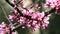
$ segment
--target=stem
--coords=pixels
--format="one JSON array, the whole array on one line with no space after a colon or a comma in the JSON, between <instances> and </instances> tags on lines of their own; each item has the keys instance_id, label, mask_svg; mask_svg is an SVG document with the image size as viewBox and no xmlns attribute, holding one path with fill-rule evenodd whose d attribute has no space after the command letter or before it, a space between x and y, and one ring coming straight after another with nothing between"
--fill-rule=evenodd
<instances>
[{"instance_id":1,"label":"stem","mask_svg":"<svg viewBox=\"0 0 60 34\"><path fill-rule=\"evenodd\" d=\"M43 34L43 31L41 26L40 30L40 34Z\"/></svg>"},{"instance_id":2,"label":"stem","mask_svg":"<svg viewBox=\"0 0 60 34\"><path fill-rule=\"evenodd\" d=\"M30 32L33 34L40 34L40 31L37 27L34 32Z\"/></svg>"},{"instance_id":3,"label":"stem","mask_svg":"<svg viewBox=\"0 0 60 34\"><path fill-rule=\"evenodd\" d=\"M13 30L14 32L17 28L21 27L21 25L17 25Z\"/></svg>"},{"instance_id":4,"label":"stem","mask_svg":"<svg viewBox=\"0 0 60 34\"><path fill-rule=\"evenodd\" d=\"M9 22L11 24L10 29L10 34L13 34L11 33L17 29L17 28L21 26L21 25L16 26L12 31L11 28L17 23L12 24L12 23L9 19L3 7L1 6L3 12L6 17L6 18Z\"/></svg>"},{"instance_id":5,"label":"stem","mask_svg":"<svg viewBox=\"0 0 60 34\"><path fill-rule=\"evenodd\" d=\"M47 15L52 13L55 12L56 9L54 7L53 9L49 10L51 11L45 12L45 16L47 16Z\"/></svg>"},{"instance_id":6,"label":"stem","mask_svg":"<svg viewBox=\"0 0 60 34\"><path fill-rule=\"evenodd\" d=\"M11 25L12 23L9 19L2 5L1 7L3 12L6 18L9 22Z\"/></svg>"},{"instance_id":7,"label":"stem","mask_svg":"<svg viewBox=\"0 0 60 34\"><path fill-rule=\"evenodd\" d=\"M14 4L10 3L10 1L8 0L5 1L8 3L13 7L14 7ZM21 0L17 3L15 4L19 4L22 0Z\"/></svg>"},{"instance_id":8,"label":"stem","mask_svg":"<svg viewBox=\"0 0 60 34\"><path fill-rule=\"evenodd\" d=\"M10 4L13 8L15 6L13 4L8 1L10 0L6 0L6 2Z\"/></svg>"}]
</instances>

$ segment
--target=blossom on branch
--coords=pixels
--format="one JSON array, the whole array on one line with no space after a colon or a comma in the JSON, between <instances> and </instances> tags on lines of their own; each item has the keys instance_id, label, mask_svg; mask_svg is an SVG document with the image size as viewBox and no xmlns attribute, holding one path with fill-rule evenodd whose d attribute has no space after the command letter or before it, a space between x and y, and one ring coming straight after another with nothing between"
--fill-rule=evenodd
<instances>
[{"instance_id":1,"label":"blossom on branch","mask_svg":"<svg viewBox=\"0 0 60 34\"><path fill-rule=\"evenodd\" d=\"M18 7L15 2L14 7L14 11L12 11L12 15L9 15L9 19L12 21L14 21L20 24L21 26L22 24L22 28L29 28L33 30L35 30L35 28L39 28L38 29L42 26L44 30L48 25L49 23L49 19L51 15L49 16L48 17L49 13L47 16L43 10L42 12L36 11L36 12L32 9L28 9L23 7L22 5L21 8L18 8ZM38 7L38 5L35 6ZM21 5L21 4L20 3L20 5Z\"/></svg>"},{"instance_id":2,"label":"blossom on branch","mask_svg":"<svg viewBox=\"0 0 60 34\"><path fill-rule=\"evenodd\" d=\"M3 21L0 25L0 34L3 34L10 33L10 29L7 27L6 26L6 25Z\"/></svg>"},{"instance_id":3,"label":"blossom on branch","mask_svg":"<svg viewBox=\"0 0 60 34\"><path fill-rule=\"evenodd\" d=\"M13 29L8 25L3 22L0 24L0 34L16 34L14 33L13 32L11 29Z\"/></svg>"},{"instance_id":4,"label":"blossom on branch","mask_svg":"<svg viewBox=\"0 0 60 34\"><path fill-rule=\"evenodd\" d=\"M52 8L56 8L56 12L59 13L60 12L59 8L60 10L60 0L46 0L46 2L45 7L49 7L50 6Z\"/></svg>"}]
</instances>

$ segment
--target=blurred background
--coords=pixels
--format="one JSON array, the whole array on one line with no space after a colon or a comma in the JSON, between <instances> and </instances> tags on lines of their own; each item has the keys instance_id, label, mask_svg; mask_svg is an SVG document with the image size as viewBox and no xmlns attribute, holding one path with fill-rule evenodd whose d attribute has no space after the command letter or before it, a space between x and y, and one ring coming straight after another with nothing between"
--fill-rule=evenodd
<instances>
[{"instance_id":1,"label":"blurred background","mask_svg":"<svg viewBox=\"0 0 60 34\"><path fill-rule=\"evenodd\" d=\"M25 29L23 29L21 27L16 29L19 34L60 34L60 15L57 15L58 14L52 13L52 16L51 16L49 21L50 21L50 24L48 25L48 28L46 30L43 30L42 28L36 31L40 33L36 33L36 32L30 32L29 29L25 28ZM10 14L10 11L12 11L13 10L13 7L8 2L6 2L6 0L0 0L0 24L3 20L6 24L9 24L8 20L6 18L4 14L2 8L4 8L4 11L7 13L7 17ZM32 0L32 2L35 2L36 0ZM40 4L44 4L42 2L39 2ZM43 8L40 9L40 10L43 10ZM1 7L2 5L3 7ZM11 0L10 0L11 1ZM43 1L43 0L42 0ZM25 1L26 2L26 1ZM28 1L27 1L28 2ZM45 3L45 2L44 3ZM49 9L48 9L49 10Z\"/></svg>"}]
</instances>

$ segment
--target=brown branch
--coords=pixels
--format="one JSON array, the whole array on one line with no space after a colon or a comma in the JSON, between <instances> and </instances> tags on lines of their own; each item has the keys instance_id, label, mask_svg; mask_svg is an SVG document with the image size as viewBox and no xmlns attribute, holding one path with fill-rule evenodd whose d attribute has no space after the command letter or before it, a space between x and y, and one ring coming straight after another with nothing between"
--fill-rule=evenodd
<instances>
[{"instance_id":1,"label":"brown branch","mask_svg":"<svg viewBox=\"0 0 60 34\"><path fill-rule=\"evenodd\" d=\"M55 12L56 9L54 8L53 7L50 11L46 12L45 11L45 16L47 16L47 15L52 13Z\"/></svg>"}]
</instances>

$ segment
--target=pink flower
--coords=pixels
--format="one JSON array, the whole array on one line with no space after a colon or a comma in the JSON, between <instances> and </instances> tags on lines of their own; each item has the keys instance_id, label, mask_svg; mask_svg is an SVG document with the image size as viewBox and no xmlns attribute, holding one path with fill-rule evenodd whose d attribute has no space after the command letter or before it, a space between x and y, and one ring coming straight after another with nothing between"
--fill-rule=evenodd
<instances>
[{"instance_id":1,"label":"pink flower","mask_svg":"<svg viewBox=\"0 0 60 34\"><path fill-rule=\"evenodd\" d=\"M28 13L27 12L24 8L22 13L24 14Z\"/></svg>"},{"instance_id":2,"label":"pink flower","mask_svg":"<svg viewBox=\"0 0 60 34\"><path fill-rule=\"evenodd\" d=\"M25 28L23 25L22 28Z\"/></svg>"},{"instance_id":3,"label":"pink flower","mask_svg":"<svg viewBox=\"0 0 60 34\"><path fill-rule=\"evenodd\" d=\"M35 13L33 13L31 18L34 19L38 18L37 17L37 14Z\"/></svg>"},{"instance_id":4,"label":"pink flower","mask_svg":"<svg viewBox=\"0 0 60 34\"><path fill-rule=\"evenodd\" d=\"M34 7L37 8L39 7L38 4L35 4Z\"/></svg>"},{"instance_id":5,"label":"pink flower","mask_svg":"<svg viewBox=\"0 0 60 34\"><path fill-rule=\"evenodd\" d=\"M40 27L37 23L35 27L37 28L41 28Z\"/></svg>"},{"instance_id":6,"label":"pink flower","mask_svg":"<svg viewBox=\"0 0 60 34\"><path fill-rule=\"evenodd\" d=\"M33 19L32 25L36 25L37 21L34 21Z\"/></svg>"},{"instance_id":7,"label":"pink flower","mask_svg":"<svg viewBox=\"0 0 60 34\"><path fill-rule=\"evenodd\" d=\"M12 22L13 20L13 16L11 15L9 15L9 18Z\"/></svg>"},{"instance_id":8,"label":"pink flower","mask_svg":"<svg viewBox=\"0 0 60 34\"><path fill-rule=\"evenodd\" d=\"M42 13L37 13L38 17L38 20L42 20L42 19L44 16L45 15L43 11Z\"/></svg>"}]
</instances>

